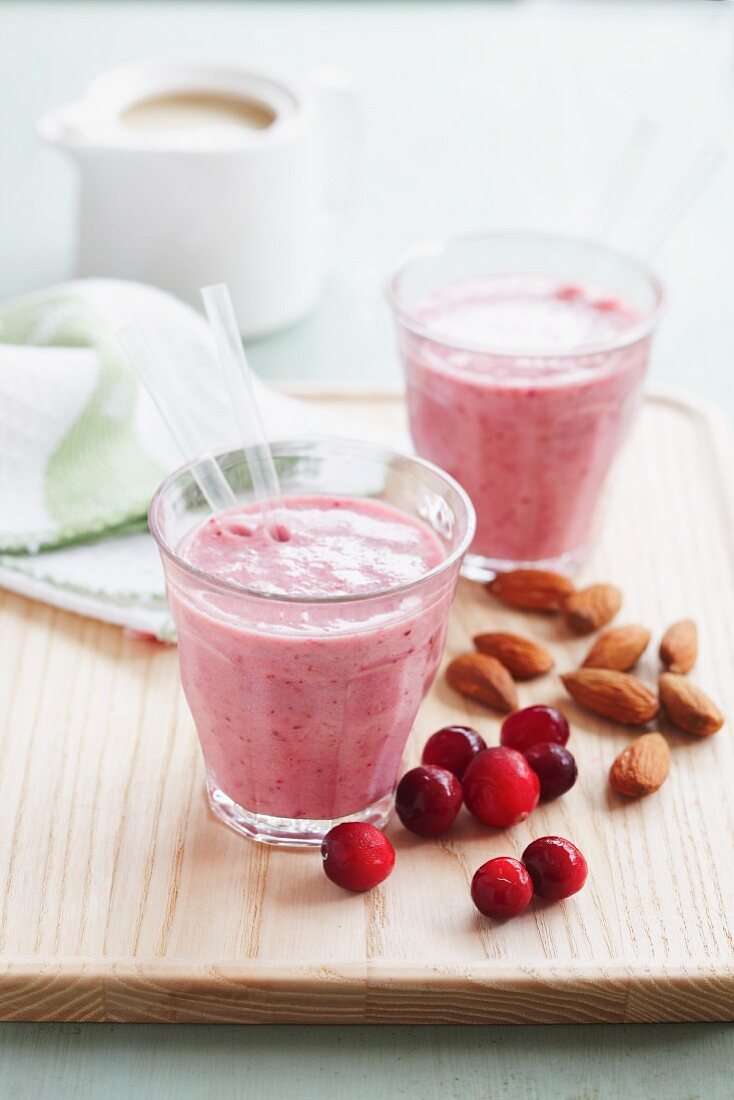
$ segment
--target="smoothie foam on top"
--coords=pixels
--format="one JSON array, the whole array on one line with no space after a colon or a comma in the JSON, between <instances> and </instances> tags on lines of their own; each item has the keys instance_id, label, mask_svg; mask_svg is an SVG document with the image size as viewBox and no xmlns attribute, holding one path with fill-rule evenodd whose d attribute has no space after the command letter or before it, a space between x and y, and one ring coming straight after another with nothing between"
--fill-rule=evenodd
<instances>
[{"instance_id":1,"label":"smoothie foam on top","mask_svg":"<svg viewBox=\"0 0 734 1100\"><path fill-rule=\"evenodd\" d=\"M212 516L186 537L179 551L184 560L215 577L270 596L303 597L368 595L413 582L438 565L445 555L440 542L427 525L377 500L328 497L288 497L287 505L292 521L287 541L273 540L255 510L237 509Z\"/></svg>"},{"instance_id":2,"label":"smoothie foam on top","mask_svg":"<svg viewBox=\"0 0 734 1100\"><path fill-rule=\"evenodd\" d=\"M426 326L437 339L456 345L449 356L442 347L442 356L446 364L463 371L490 375L495 379L555 378L558 374L589 367L588 360L581 362L573 358L584 349L616 342L637 325L640 319L632 309L600 288L590 285L578 286L551 276L537 275L505 275L457 281L424 298L412 311L413 318ZM492 359L471 353L480 350L492 353Z\"/></svg>"}]
</instances>

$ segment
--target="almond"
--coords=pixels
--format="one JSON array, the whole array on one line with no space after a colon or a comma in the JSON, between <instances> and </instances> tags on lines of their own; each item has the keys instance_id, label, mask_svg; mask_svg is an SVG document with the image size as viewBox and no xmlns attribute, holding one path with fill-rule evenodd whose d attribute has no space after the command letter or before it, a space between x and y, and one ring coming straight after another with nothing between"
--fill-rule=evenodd
<instances>
[{"instance_id":1,"label":"almond","mask_svg":"<svg viewBox=\"0 0 734 1100\"><path fill-rule=\"evenodd\" d=\"M446 675L449 685L461 694L495 709L506 713L515 710L518 704L516 687L508 670L501 662L494 657L480 653L468 653L455 658L447 668Z\"/></svg>"},{"instance_id":2,"label":"almond","mask_svg":"<svg viewBox=\"0 0 734 1100\"><path fill-rule=\"evenodd\" d=\"M689 619L677 622L670 626L662 638L659 651L660 659L666 670L672 673L684 674L688 672L694 667L697 656L697 628L695 622Z\"/></svg>"},{"instance_id":3,"label":"almond","mask_svg":"<svg viewBox=\"0 0 734 1100\"><path fill-rule=\"evenodd\" d=\"M649 688L634 676L620 671L595 669L581 669L562 676L562 681L568 692L576 702L599 715L624 724L641 725L652 719L658 713L659 705L657 698Z\"/></svg>"},{"instance_id":4,"label":"almond","mask_svg":"<svg viewBox=\"0 0 734 1100\"><path fill-rule=\"evenodd\" d=\"M609 775L609 783L616 792L629 797L639 797L647 795L659 789L669 774L670 762L670 752L665 738L658 732L641 735L619 755L612 764Z\"/></svg>"},{"instance_id":5,"label":"almond","mask_svg":"<svg viewBox=\"0 0 734 1100\"><path fill-rule=\"evenodd\" d=\"M649 643L651 635L647 629L638 625L630 625L611 629L599 635L583 662L583 668L607 669L621 671L627 671L635 665Z\"/></svg>"},{"instance_id":6,"label":"almond","mask_svg":"<svg viewBox=\"0 0 734 1100\"><path fill-rule=\"evenodd\" d=\"M567 625L576 632L581 634L590 633L606 625L618 612L622 603L622 594L616 586L609 584L594 584L582 590L574 592L564 600L562 610Z\"/></svg>"},{"instance_id":7,"label":"almond","mask_svg":"<svg viewBox=\"0 0 734 1100\"><path fill-rule=\"evenodd\" d=\"M516 680L525 680L535 678L549 671L554 666L554 659L548 651L537 643L522 636L510 633L495 632L477 635L474 639L474 644L480 652L497 658L508 670Z\"/></svg>"},{"instance_id":8,"label":"almond","mask_svg":"<svg viewBox=\"0 0 734 1100\"><path fill-rule=\"evenodd\" d=\"M707 736L718 731L724 723L724 716L718 708L703 691L682 675L666 672L661 675L659 682L660 700L671 722L677 727L687 733L699 736Z\"/></svg>"},{"instance_id":9,"label":"almond","mask_svg":"<svg viewBox=\"0 0 734 1100\"><path fill-rule=\"evenodd\" d=\"M488 590L497 598L514 607L527 610L546 611L554 611L559 609L562 603L574 590L573 583L566 577L560 574L548 571L528 569L520 569L498 574L496 578L487 585Z\"/></svg>"}]
</instances>

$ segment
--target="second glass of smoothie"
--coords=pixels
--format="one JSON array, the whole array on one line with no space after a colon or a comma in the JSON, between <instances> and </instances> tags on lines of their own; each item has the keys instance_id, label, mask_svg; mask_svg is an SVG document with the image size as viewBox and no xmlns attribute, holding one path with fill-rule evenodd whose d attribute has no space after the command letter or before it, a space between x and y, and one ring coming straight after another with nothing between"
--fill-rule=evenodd
<instances>
[{"instance_id":1,"label":"second glass of smoothie","mask_svg":"<svg viewBox=\"0 0 734 1100\"><path fill-rule=\"evenodd\" d=\"M389 816L400 760L420 704L438 669L460 566L474 532L474 512L464 490L431 464L364 443L325 439L273 444L273 453L285 500L288 538L274 538L256 508L244 453L232 452L217 459L241 502L235 510L209 514L188 465L165 480L151 504L150 525L161 551L170 606L177 628L182 683L202 745L211 808L228 825L256 840L289 844L317 844L334 823L360 819L382 826Z\"/></svg>"},{"instance_id":2,"label":"second glass of smoothie","mask_svg":"<svg viewBox=\"0 0 734 1100\"><path fill-rule=\"evenodd\" d=\"M488 580L498 571L527 566L573 571L585 558L594 530L607 474L640 406L652 335L663 305L660 283L642 264L605 246L568 237L510 231L420 245L401 259L387 287L406 378L410 428L416 451L450 473L468 491L477 511L477 532L464 568L468 576Z\"/></svg>"}]
</instances>

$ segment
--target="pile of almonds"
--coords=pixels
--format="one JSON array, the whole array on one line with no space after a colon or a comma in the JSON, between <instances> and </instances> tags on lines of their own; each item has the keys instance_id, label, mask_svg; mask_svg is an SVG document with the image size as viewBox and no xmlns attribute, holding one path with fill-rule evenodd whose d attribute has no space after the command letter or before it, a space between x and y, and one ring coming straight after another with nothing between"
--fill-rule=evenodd
<instances>
[{"instance_id":1,"label":"pile of almonds","mask_svg":"<svg viewBox=\"0 0 734 1100\"><path fill-rule=\"evenodd\" d=\"M580 668L560 675L564 687L577 704L607 719L624 725L643 726L655 719L662 707L671 724L685 733L701 737L715 733L725 722L721 711L703 691L686 678L697 658L697 630L694 621L684 620L670 626L661 640L659 654L663 668L656 692L630 672L651 641L651 632L638 624L605 629L593 643ZM518 708L517 682L536 678L552 670L555 661L547 649L532 639L511 632L482 633L473 639L477 651L460 655L449 664L446 674L449 685L462 695L506 714ZM622 607L622 592L613 584L593 584L578 591L568 577L549 571L522 569L500 574L486 586L493 596L515 609L559 614L572 634L584 635L603 630ZM610 783L617 792L633 797L651 793L660 787L669 773L670 757L667 741L658 731L643 734L617 757L610 769Z\"/></svg>"}]
</instances>

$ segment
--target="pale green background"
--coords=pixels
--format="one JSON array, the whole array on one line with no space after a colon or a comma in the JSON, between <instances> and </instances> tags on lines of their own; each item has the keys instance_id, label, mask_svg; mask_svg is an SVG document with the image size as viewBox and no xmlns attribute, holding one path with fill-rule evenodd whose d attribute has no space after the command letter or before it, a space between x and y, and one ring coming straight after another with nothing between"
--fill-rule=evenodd
<instances>
[{"instance_id":1,"label":"pale green background","mask_svg":"<svg viewBox=\"0 0 734 1100\"><path fill-rule=\"evenodd\" d=\"M452 2L236 3L116 2L0 3L0 293L3 297L61 280L73 272L75 173L70 163L34 141L33 122L44 109L77 95L96 72L118 61L165 51L206 53L306 72L316 64L339 64L354 72L364 106L364 146L358 191L351 216L334 242L333 272L318 312L292 330L251 347L252 361L268 377L395 383L399 377L380 286L393 254L419 237L505 225L583 229L615 154L641 114L660 125L659 142L614 239L632 244L636 225L705 139L729 149L734 110L734 4L712 0L570 0L566 3ZM85 1098L293 1097L359 1100L376 1097L536 1100L586 1100L622 1096L659 1100L718 1100L732 1096L732 1031L725 1025L625 1027L468 1028L144 1027L128 1025L0 1025L0 1098ZM733 412L734 170L729 159L655 261L670 290L670 308L654 354L653 379L694 389Z\"/></svg>"}]
</instances>

